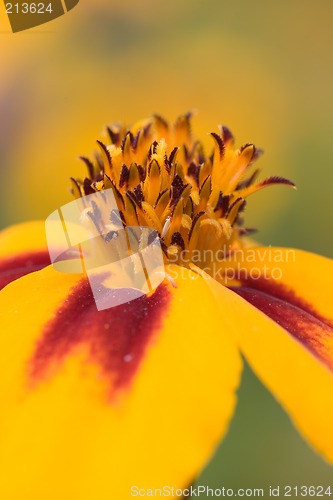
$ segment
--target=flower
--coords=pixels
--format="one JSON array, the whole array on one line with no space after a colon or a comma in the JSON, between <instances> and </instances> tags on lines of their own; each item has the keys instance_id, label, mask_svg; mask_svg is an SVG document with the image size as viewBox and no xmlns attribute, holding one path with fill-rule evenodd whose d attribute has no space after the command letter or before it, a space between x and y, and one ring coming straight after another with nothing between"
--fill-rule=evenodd
<instances>
[{"instance_id":1,"label":"flower","mask_svg":"<svg viewBox=\"0 0 333 500\"><path fill-rule=\"evenodd\" d=\"M133 488L184 488L195 479L226 432L235 407L243 354L257 375L281 403L305 438L329 461L333 461L333 403L333 314L329 291L333 267L331 260L298 250L255 246L246 236L252 231L243 226L242 214L247 196L274 183L295 186L280 176L256 182L258 172L248 173L261 152L250 143L236 151L232 133L225 127L211 134L215 144L212 156L206 156L202 144L192 140L189 114L179 118L172 128L159 115L127 129L119 125L108 128L110 146L98 141L100 151L93 162L83 157L89 175L83 180L72 179L72 192L76 198L111 189L117 201L117 209L110 213L108 228L99 229L99 206L87 207L90 218L106 242L124 226L148 226L157 234L163 250L167 278L153 292L114 308L98 311L87 279L80 275L59 273L51 265L41 222L26 223L4 230L0 237L0 268L1 274L0 315L3 334L0 341L1 365L0 390L3 408L0 418L2 432L0 454L3 479L1 486L2 498L129 499Z\"/></svg>"}]
</instances>

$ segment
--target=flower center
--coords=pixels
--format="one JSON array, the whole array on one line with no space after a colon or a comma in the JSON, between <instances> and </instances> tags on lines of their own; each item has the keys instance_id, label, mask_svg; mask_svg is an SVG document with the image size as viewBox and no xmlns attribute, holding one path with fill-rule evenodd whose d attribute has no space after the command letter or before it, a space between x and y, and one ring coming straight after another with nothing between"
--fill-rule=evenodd
<instances>
[{"instance_id":1,"label":"flower center","mask_svg":"<svg viewBox=\"0 0 333 500\"><path fill-rule=\"evenodd\" d=\"M214 145L212 152L207 156L201 142L192 138L191 127L191 113L178 118L172 127L161 116L155 116L128 129L115 125L108 128L109 146L97 140L99 150L94 161L82 157L88 169L88 176L84 180L72 179L72 191L76 198L111 188L117 201L118 209L110 214L111 230L116 231L125 226L147 226L156 231L160 240L166 261L187 267L193 263L209 272L222 256L242 247L245 241L244 237L252 231L244 227L241 215L245 207L246 199L249 195L271 184L286 184L294 187L293 183L283 177L270 177L257 183L258 169L251 172L253 164L262 152L252 144L246 144L239 149L235 148L234 137L227 127L221 126L218 133L211 133Z\"/></svg>"}]
</instances>

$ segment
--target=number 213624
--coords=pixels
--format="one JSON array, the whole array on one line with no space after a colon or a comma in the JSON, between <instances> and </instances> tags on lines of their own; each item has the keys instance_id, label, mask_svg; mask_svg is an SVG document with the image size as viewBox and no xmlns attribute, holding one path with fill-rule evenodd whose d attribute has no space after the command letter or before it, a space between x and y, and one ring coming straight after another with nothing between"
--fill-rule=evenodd
<instances>
[{"instance_id":1,"label":"number 213624","mask_svg":"<svg viewBox=\"0 0 333 500\"><path fill-rule=\"evenodd\" d=\"M15 3L6 3L6 14L43 14L47 13L51 14L53 11L52 7L52 3L47 4L41 3L25 3L21 4Z\"/></svg>"}]
</instances>

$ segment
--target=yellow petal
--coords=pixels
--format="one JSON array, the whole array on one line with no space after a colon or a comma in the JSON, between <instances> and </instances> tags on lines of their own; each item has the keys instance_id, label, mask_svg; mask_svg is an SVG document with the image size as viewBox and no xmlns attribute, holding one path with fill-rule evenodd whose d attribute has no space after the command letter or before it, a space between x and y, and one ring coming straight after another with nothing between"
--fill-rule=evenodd
<instances>
[{"instance_id":1,"label":"yellow petal","mask_svg":"<svg viewBox=\"0 0 333 500\"><path fill-rule=\"evenodd\" d=\"M228 261L229 275L239 279L238 286L234 290L247 299L252 306L237 294L211 279L207 280L220 303L228 303L228 318L231 332L233 324L236 338L243 353L257 375L285 408L298 428L309 441L326 459L333 462L333 323L332 293L333 265L331 260L301 251L288 249L259 248L244 250L243 255L239 253L237 262Z\"/></svg>"},{"instance_id":2,"label":"yellow petal","mask_svg":"<svg viewBox=\"0 0 333 500\"><path fill-rule=\"evenodd\" d=\"M32 498L36 500L71 499L80 500L129 499L131 486L151 488L164 486L185 487L197 476L225 432L235 404L235 390L239 381L241 362L234 342L225 326L225 318L208 291L206 282L191 271L175 267L169 269L174 285L164 282L151 297L144 297L139 307L133 302L97 313L81 278L58 273L50 267L11 283L0 293L0 318L2 329L0 341L0 391L2 406L0 417L0 462L1 472L0 497L6 499ZM124 366L135 362L134 370Z\"/></svg>"},{"instance_id":3,"label":"yellow petal","mask_svg":"<svg viewBox=\"0 0 333 500\"><path fill-rule=\"evenodd\" d=\"M22 253L38 251L47 249L47 246L45 234L45 222L41 221L34 221L30 222L27 222L15 225L5 229L0 232L0 259L2 259Z\"/></svg>"}]
</instances>

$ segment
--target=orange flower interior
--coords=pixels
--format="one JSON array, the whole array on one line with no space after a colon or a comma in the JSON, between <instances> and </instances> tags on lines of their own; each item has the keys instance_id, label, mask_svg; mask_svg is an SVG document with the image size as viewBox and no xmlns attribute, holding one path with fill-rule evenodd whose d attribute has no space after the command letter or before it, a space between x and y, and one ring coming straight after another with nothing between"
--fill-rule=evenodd
<instances>
[{"instance_id":1,"label":"orange flower interior","mask_svg":"<svg viewBox=\"0 0 333 500\"><path fill-rule=\"evenodd\" d=\"M99 150L94 161L82 157L88 169L88 176L84 180L72 179L72 192L76 198L109 188L113 190L119 210L111 214L110 228L115 231L123 226L149 226L158 233L166 261L188 267L191 262L209 272L214 262L214 255L221 250L229 252L242 246L242 236L252 231L243 226L241 214L245 207L246 199L249 195L271 184L286 184L294 188L293 182L281 177L270 177L258 182L259 170L252 170L253 164L262 152L252 144L246 144L239 149L235 148L234 137L228 128L221 126L219 134L212 132L211 136L214 142L214 150L207 156L201 142L192 138L191 129L191 113L178 117L173 127L157 115L128 129L115 125L107 129L110 141L109 146L97 140Z\"/></svg>"}]
</instances>

